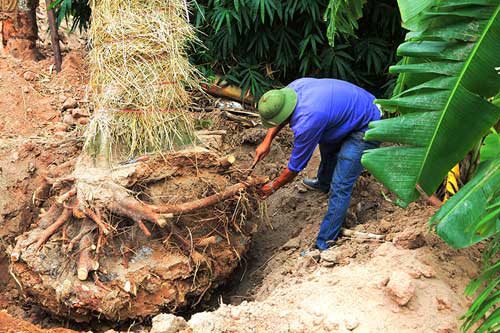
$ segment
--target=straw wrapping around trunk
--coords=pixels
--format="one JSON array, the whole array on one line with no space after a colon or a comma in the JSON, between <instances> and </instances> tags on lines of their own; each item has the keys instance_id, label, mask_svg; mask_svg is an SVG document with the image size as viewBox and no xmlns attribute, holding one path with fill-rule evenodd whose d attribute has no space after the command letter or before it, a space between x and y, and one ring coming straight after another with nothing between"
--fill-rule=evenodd
<instances>
[{"instance_id":1,"label":"straw wrapping around trunk","mask_svg":"<svg viewBox=\"0 0 500 333\"><path fill-rule=\"evenodd\" d=\"M152 0L148 1L132 0L123 1L107 0L90 0L93 15L91 28L89 33L91 50L89 54L90 80L89 85L95 112L87 133L87 149L94 154L106 154L108 158L114 153L121 157L174 149L193 142L194 137L192 123L185 111L190 101L190 95L186 89L198 86L200 75L189 62L186 52L187 42L196 40L195 30L187 21L186 12L187 8L184 0Z\"/></svg>"}]
</instances>

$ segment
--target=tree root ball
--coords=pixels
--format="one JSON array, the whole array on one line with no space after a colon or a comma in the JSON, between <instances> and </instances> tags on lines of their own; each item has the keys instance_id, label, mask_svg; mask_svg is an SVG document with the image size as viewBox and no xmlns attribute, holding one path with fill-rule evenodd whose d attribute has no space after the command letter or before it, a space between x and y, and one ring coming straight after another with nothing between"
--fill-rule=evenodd
<instances>
[{"instance_id":1,"label":"tree root ball","mask_svg":"<svg viewBox=\"0 0 500 333\"><path fill-rule=\"evenodd\" d=\"M221 159L207 150L193 149L160 156L151 156L138 162L112 168L104 167L91 158L80 158L73 173L65 178L48 176L43 188L36 191L34 200L41 206L39 217L25 233L18 237L17 243L11 254L11 272L27 297L50 312L80 321L87 321L94 317L120 320L150 316L166 310L174 312L197 304L230 275L247 249L257 219L250 219L252 211L259 211L254 190L267 180L261 177L246 178L244 173L233 167L234 159ZM36 198L36 193L48 193L47 199Z\"/></svg>"}]
</instances>

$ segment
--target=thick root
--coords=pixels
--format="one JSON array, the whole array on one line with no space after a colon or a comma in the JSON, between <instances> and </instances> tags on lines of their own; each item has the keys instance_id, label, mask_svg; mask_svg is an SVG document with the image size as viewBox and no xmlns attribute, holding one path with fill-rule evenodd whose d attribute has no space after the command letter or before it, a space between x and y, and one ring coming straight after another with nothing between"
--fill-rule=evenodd
<instances>
[{"instance_id":1,"label":"thick root","mask_svg":"<svg viewBox=\"0 0 500 333\"><path fill-rule=\"evenodd\" d=\"M72 214L71 210L65 208L62 213L53 224L48 227L39 237L37 241L35 246L36 250L39 250L44 243L67 221Z\"/></svg>"},{"instance_id":2,"label":"thick root","mask_svg":"<svg viewBox=\"0 0 500 333\"><path fill-rule=\"evenodd\" d=\"M93 238L91 234L87 232L81 239L79 245L80 253L77 268L77 276L81 281L85 281L88 277L90 271L96 271L99 267L99 263L92 254L92 253L96 248L93 242Z\"/></svg>"},{"instance_id":3,"label":"thick root","mask_svg":"<svg viewBox=\"0 0 500 333\"><path fill-rule=\"evenodd\" d=\"M177 205L167 205L154 207L155 211L160 213L175 214L187 213L214 205L215 204L231 197L248 188L256 187L256 186L264 184L268 180L267 177L257 177L250 179L244 183L239 183L230 187L224 191L205 198L190 202Z\"/></svg>"},{"instance_id":4,"label":"thick root","mask_svg":"<svg viewBox=\"0 0 500 333\"><path fill-rule=\"evenodd\" d=\"M68 252L72 252L73 249L76 243L80 241L85 235L90 233L96 229L96 225L92 223L89 219L85 219L82 223L79 233L69 242L67 250Z\"/></svg>"}]
</instances>

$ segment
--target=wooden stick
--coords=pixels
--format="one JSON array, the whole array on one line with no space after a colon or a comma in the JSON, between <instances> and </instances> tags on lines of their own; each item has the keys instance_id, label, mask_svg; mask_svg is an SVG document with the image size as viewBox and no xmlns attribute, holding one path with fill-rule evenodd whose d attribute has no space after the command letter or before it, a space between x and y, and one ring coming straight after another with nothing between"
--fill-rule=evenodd
<instances>
[{"instance_id":1,"label":"wooden stick","mask_svg":"<svg viewBox=\"0 0 500 333\"><path fill-rule=\"evenodd\" d=\"M343 228L341 230L341 234L345 236L352 237L368 239L384 240L385 239L385 235L383 235L368 233L361 232Z\"/></svg>"},{"instance_id":2,"label":"wooden stick","mask_svg":"<svg viewBox=\"0 0 500 333\"><path fill-rule=\"evenodd\" d=\"M46 0L47 12L48 19L49 23L51 37L52 47L54 55L54 62L57 73L61 72L62 66L62 59L60 47L59 42L59 37L55 17L53 9L49 9L52 2L52 0Z\"/></svg>"}]
</instances>

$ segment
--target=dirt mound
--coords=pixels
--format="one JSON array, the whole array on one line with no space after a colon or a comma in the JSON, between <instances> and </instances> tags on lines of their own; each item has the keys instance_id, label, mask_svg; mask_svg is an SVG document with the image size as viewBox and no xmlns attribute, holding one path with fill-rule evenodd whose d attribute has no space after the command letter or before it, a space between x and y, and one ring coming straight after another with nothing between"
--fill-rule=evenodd
<instances>
[{"instance_id":1,"label":"dirt mound","mask_svg":"<svg viewBox=\"0 0 500 333\"><path fill-rule=\"evenodd\" d=\"M207 322L221 322L228 332L362 332L456 332L458 323L457 319L466 308L467 302L459 291L454 290L439 277L447 272L435 266L440 260L434 255L426 257L431 266L419 259L420 251L399 249L390 243L385 243L375 251L372 258L364 263L352 263L344 266L328 267L320 265L310 257L294 259L298 268L263 299L255 302L244 302L238 306L223 305L216 311L205 315ZM407 303L401 302L393 296L394 289L407 297ZM405 277L402 282L398 275Z\"/></svg>"}]
</instances>

